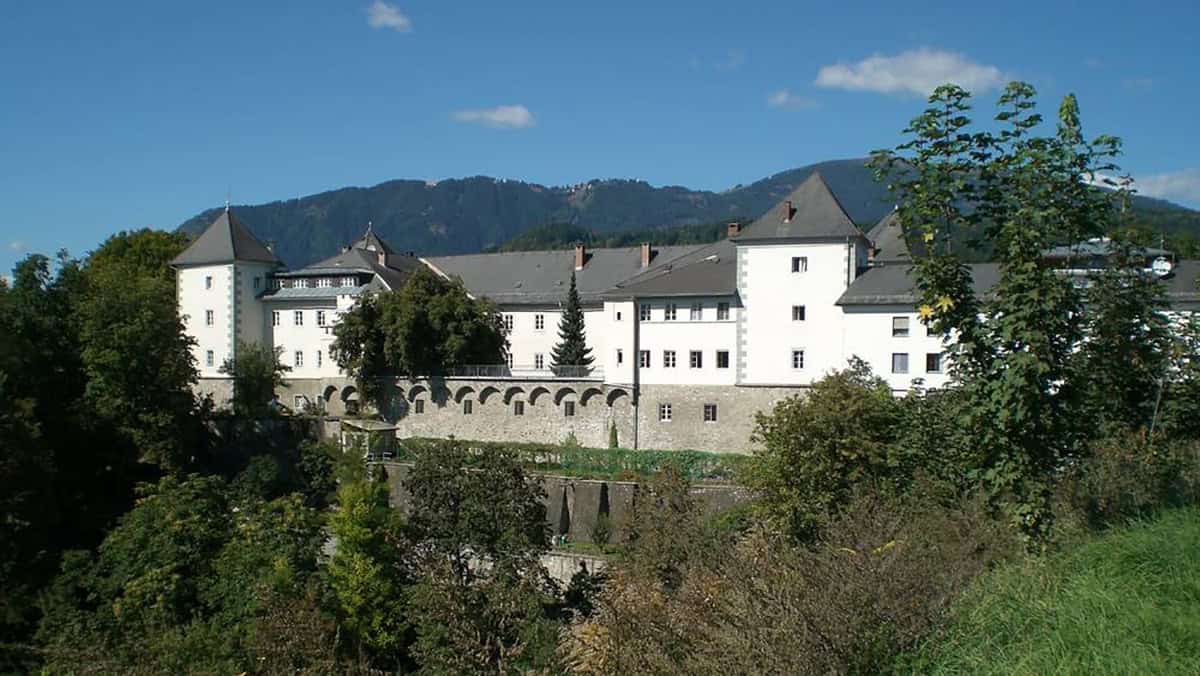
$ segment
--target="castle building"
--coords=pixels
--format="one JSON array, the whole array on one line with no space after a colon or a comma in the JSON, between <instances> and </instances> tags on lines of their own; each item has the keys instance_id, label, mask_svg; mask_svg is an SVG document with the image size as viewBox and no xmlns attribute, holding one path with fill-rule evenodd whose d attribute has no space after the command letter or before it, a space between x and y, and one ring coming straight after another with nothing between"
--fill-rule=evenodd
<instances>
[{"instance_id":1,"label":"castle building","mask_svg":"<svg viewBox=\"0 0 1200 676\"><path fill-rule=\"evenodd\" d=\"M503 315L509 342L506 363L465 366L434 378L398 379L384 415L395 423L398 435L557 443L571 435L585 446L605 446L614 427L621 447L739 452L749 450L755 415L858 356L899 394L919 384L932 389L946 384L945 344L919 321L904 239L894 213L865 233L855 225L819 173L814 173L777 205L745 228L731 223L727 238L713 244L609 249L495 253L422 258L394 251L371 230L336 256L290 272L227 209L177 260L180 310L195 341L203 388L220 402L230 394L228 379L217 369L241 341L257 340L280 348L289 372L282 402L296 409L314 407L337 417L358 407L355 387L329 356L333 325L364 293L397 288L421 264L444 276L460 278L472 296L491 298ZM590 367L552 367L551 356L572 272L583 304L587 340L596 362ZM1200 307L1195 281L1200 261L1182 261L1166 279L1173 310L1190 312ZM972 265L976 292L985 293L1000 277L996 264Z\"/></svg>"}]
</instances>

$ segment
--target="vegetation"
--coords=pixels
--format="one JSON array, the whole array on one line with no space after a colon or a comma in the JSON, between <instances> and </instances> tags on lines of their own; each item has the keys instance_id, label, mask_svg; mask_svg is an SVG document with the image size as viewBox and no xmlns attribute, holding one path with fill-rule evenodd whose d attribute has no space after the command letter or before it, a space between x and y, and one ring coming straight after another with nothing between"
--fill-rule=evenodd
<instances>
[{"instance_id":1,"label":"vegetation","mask_svg":"<svg viewBox=\"0 0 1200 676\"><path fill-rule=\"evenodd\" d=\"M236 347L235 356L225 361L219 369L220 373L231 376L233 383L233 406L235 414L251 418L267 416L271 411L270 403L274 400L276 390L285 384L284 374L292 369L281 362L282 347L273 348L257 343L249 343L239 342Z\"/></svg>"},{"instance_id":2,"label":"vegetation","mask_svg":"<svg viewBox=\"0 0 1200 676\"><path fill-rule=\"evenodd\" d=\"M1054 673L1065 674L1130 673L1188 674L1200 672L1200 656L1194 642L1200 634L1200 619L1195 612L1196 594L1200 587L1200 511L1192 508L1168 512L1152 519L1107 534L1076 549L1042 559L1032 559L1005 566L979 579L953 614L950 625L921 646L914 654L900 661L897 671L926 674L966 674Z\"/></svg>"},{"instance_id":3,"label":"vegetation","mask_svg":"<svg viewBox=\"0 0 1200 676\"><path fill-rule=\"evenodd\" d=\"M591 348L587 347L583 314L577 289L575 273L572 271L565 305L559 325L559 341L552 350L551 361L553 367L568 366L579 366L586 367L592 364Z\"/></svg>"},{"instance_id":4,"label":"vegetation","mask_svg":"<svg viewBox=\"0 0 1200 676\"><path fill-rule=\"evenodd\" d=\"M334 330L335 339L331 347L331 354L343 370L355 378L364 397L379 402L381 378L403 374L428 374L459 365L502 363L507 346L503 322L494 305L488 301L471 297L459 280L446 280L422 265L411 275L400 290L367 295L341 318Z\"/></svg>"}]
</instances>

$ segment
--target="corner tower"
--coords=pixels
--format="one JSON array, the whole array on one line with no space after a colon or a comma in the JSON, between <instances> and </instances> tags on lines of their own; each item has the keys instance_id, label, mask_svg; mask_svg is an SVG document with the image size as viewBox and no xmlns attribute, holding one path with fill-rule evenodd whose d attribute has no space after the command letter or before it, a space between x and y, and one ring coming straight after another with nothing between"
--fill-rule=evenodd
<instances>
[{"instance_id":1,"label":"corner tower","mask_svg":"<svg viewBox=\"0 0 1200 676\"><path fill-rule=\"evenodd\" d=\"M234 358L238 341L265 343L268 339L266 321L259 295L268 288L272 274L285 266L276 255L252 234L227 206L224 210L172 263L177 275L177 302L186 332L196 341L193 350L201 379L225 379L219 370L226 359ZM220 394L220 388L212 388L214 392Z\"/></svg>"}]
</instances>

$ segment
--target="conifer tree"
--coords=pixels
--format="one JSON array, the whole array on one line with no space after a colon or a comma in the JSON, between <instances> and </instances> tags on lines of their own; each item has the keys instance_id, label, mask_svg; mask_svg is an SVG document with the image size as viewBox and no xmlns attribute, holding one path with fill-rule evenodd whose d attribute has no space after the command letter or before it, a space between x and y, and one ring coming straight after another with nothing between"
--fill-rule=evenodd
<instances>
[{"instance_id":1,"label":"conifer tree","mask_svg":"<svg viewBox=\"0 0 1200 676\"><path fill-rule=\"evenodd\" d=\"M581 309L574 271L572 272L567 297L566 307L561 318L559 328L559 342L552 351L552 365L556 368L562 366L589 366L594 362L586 343L583 311Z\"/></svg>"}]
</instances>

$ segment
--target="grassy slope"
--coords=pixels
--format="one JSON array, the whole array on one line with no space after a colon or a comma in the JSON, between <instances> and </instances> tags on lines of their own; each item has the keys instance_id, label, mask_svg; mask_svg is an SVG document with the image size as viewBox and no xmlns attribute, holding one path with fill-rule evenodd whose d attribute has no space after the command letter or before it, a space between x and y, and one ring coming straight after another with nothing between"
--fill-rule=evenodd
<instances>
[{"instance_id":1,"label":"grassy slope","mask_svg":"<svg viewBox=\"0 0 1200 676\"><path fill-rule=\"evenodd\" d=\"M934 638L903 670L918 673L943 674L1137 674L1141 673L1200 674L1200 508L1173 510L1154 520L1103 536L1057 556L1010 565L985 577L957 610L957 617L944 635Z\"/></svg>"}]
</instances>

